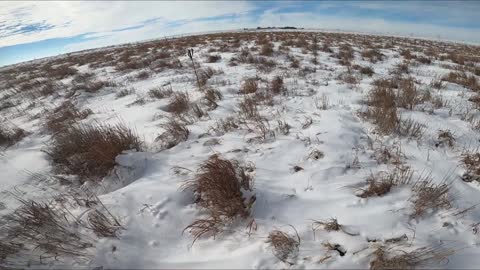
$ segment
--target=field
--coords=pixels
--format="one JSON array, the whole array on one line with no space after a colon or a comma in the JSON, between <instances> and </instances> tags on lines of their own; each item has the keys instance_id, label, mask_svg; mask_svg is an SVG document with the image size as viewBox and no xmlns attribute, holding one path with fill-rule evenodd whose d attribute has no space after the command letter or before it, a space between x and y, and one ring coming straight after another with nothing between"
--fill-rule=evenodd
<instances>
[{"instance_id":1,"label":"field","mask_svg":"<svg viewBox=\"0 0 480 270\"><path fill-rule=\"evenodd\" d=\"M64 267L145 268L351 268L389 269L442 268L477 268L480 263L480 149L480 47L464 44L386 36L298 31L243 31L172 38L84 51L0 68L0 267L60 268Z\"/></svg>"}]
</instances>

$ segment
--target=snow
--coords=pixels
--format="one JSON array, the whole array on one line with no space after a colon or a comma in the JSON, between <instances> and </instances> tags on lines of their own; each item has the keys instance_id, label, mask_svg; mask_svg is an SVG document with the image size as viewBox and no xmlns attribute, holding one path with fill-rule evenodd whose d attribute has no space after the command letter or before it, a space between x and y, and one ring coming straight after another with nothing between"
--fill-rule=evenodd
<instances>
[{"instance_id":1,"label":"snow","mask_svg":"<svg viewBox=\"0 0 480 270\"><path fill-rule=\"evenodd\" d=\"M480 237L472 233L472 224L480 221L480 209L475 208L460 216L453 215L454 210L441 209L419 220L411 220L412 204L409 200L413 192L407 187L395 187L387 196L362 198L354 196L371 174L392 169L392 164L378 164L369 145L381 143L390 149L400 147L405 156L402 160L418 174L430 173L436 184L449 177L454 208L460 211L479 203L479 184L462 182L459 177L466 171L460 161L463 149L475 149L478 145L478 135L461 116L471 91L451 83L436 93L449 101L448 108L435 109L433 113L402 110L402 117L411 118L426 125L426 133L420 141L393 136L381 136L374 133L374 125L358 116L358 111L365 107L363 101L374 79L388 76L390 70L399 60L397 54L385 49L389 58L376 64L361 59L357 52L355 63L372 66L376 72L372 78L364 76L359 84L353 87L335 79L345 68L327 53L319 52L319 62L331 70L320 69L304 78L296 74L284 57L274 57L279 65L270 73L258 73L252 65L229 66L228 61L235 54L218 52L222 57L219 63L206 63L199 57L208 47L196 48L196 60L202 66L224 71L210 78L208 83L224 95L217 109L208 112L209 116L188 125L190 131L189 139L170 149L162 150L154 139L163 131L161 125L170 113L163 110L169 99L153 100L147 96L151 88L169 83L174 91L187 92L193 102L202 97L196 86L192 67L160 72L145 80L134 81L110 68L91 69L86 65L76 67L83 72L87 71L136 89L135 94L116 99L115 92L119 88L106 88L95 94L82 93L76 100L81 109L90 108L94 113L81 122L117 123L122 122L134 129L146 143L146 152L126 152L116 158L119 180L113 175L106 177L99 193L102 201L120 220L124 228L119 238L100 238L92 252L92 261L80 266L129 269L166 268L368 268L373 248L365 239L385 239L407 235L409 245L405 248L444 245L455 248L456 252L448 258L448 262L434 266L444 268L477 268L480 263ZM191 192L182 188L185 181L192 179L199 165L215 152L226 158L255 163L254 189L257 199L251 213L259 229L249 235L246 222L239 220L214 238L201 237L192 245L193 237L184 229L196 219L205 216L206 212L194 204ZM56 184L37 181L26 172L48 174L51 170L49 160L43 150L51 136L42 132L43 122L29 118L40 110L25 113L1 112L1 116L31 133L25 139L1 152L0 158L1 216L13 211L18 203L7 193L19 188L27 197L48 198ZM205 135L216 121L235 114L242 96L237 94L243 79L254 75L270 80L276 75L284 76L285 86L293 95L274 97L274 106L259 106L260 113L268 119L272 130L276 128L278 119L286 122L292 126L288 135L278 134L264 141L250 140L257 135L241 128L219 136ZM301 237L299 252L291 266L275 257L270 246L265 242L270 230L279 229L293 233L292 225ZM426 85L434 78L449 72L440 66L441 60L431 65L412 67L412 75ZM311 220L325 220L335 217L352 235L318 229L313 237ZM449 129L455 134L455 148L434 147L439 129ZM322 246L326 241L340 245L348 252L343 256ZM317 110L314 99L323 95L329 98L329 109ZM292 48L291 53L302 60L301 66L313 66L301 51ZM38 101L50 108L58 106L61 102L48 97ZM316 161L308 156L314 149L324 153L324 157ZM140 97L148 101L143 105L129 105ZM304 129L301 124L309 117L313 124ZM179 59L186 66L189 61L186 55ZM333 257L323 262L318 261L326 255ZM293 166L299 166L304 169L294 173ZM219 140L219 144L209 143L213 137Z\"/></svg>"}]
</instances>

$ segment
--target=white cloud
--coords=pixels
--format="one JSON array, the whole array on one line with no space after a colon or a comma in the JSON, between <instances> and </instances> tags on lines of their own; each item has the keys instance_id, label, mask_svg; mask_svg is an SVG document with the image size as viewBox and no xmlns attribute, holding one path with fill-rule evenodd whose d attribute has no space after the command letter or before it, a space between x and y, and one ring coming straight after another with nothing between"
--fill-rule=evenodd
<instances>
[{"instance_id":1,"label":"white cloud","mask_svg":"<svg viewBox=\"0 0 480 270\"><path fill-rule=\"evenodd\" d=\"M86 37L93 38L64 47L63 51L67 52L110 45L164 37L168 35L261 26L293 26L331 30L357 31L383 34L414 35L418 37L429 37L480 43L479 29L442 26L431 23L404 22L385 19L345 16L356 8L381 11L385 10L399 12L406 14L431 14L442 16L444 21L454 21L475 22L480 6L472 4L455 8L455 3L443 2L434 4L422 2L387 2L347 2L343 1L308 3L308 9L301 12L286 12L285 9L301 10L304 4L293 1L278 2L202 1L133 1L129 2L121 1L96 2L92 1L79 2L75 1L51 2L0 2L0 47L33 42L53 38L69 37L89 33ZM12 31L26 25L54 25L54 28L40 31L12 35ZM330 15L323 15L326 8L338 8L347 7L344 11ZM211 20L198 20L232 14L236 16ZM142 26L137 28L118 31L112 30L128 28L133 26ZM248 11L262 10L254 15ZM150 23L144 24L145 21L153 19Z\"/></svg>"},{"instance_id":2,"label":"white cloud","mask_svg":"<svg viewBox=\"0 0 480 270\"><path fill-rule=\"evenodd\" d=\"M74 1L59 1L15 2L0 2L0 18L10 26L36 24L44 24L57 26L48 30L12 35L0 39L0 47L32 42L52 38L69 37L90 32L106 32L116 29L120 29L136 25L153 18L158 18L169 21L194 19L231 14L241 14L253 10L254 6L251 2L229 1L216 2L212 1L174 1L170 2L164 1L112 1L102 2L86 1L82 2ZM5 29L1 35L9 34Z\"/></svg>"}]
</instances>

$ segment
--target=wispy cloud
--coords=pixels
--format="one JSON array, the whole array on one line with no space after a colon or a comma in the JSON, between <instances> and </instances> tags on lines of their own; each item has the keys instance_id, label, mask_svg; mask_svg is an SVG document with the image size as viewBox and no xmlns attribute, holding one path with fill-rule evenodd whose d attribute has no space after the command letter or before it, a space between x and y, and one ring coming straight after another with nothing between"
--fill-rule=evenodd
<instances>
[{"instance_id":1,"label":"wispy cloud","mask_svg":"<svg viewBox=\"0 0 480 270\"><path fill-rule=\"evenodd\" d=\"M93 1L27 2L13 1L0 3L0 65L43 56L58 52L65 52L102 46L162 37L166 35L261 26L283 26L287 25L325 29L384 33L439 38L480 43L480 21L477 17L480 12L480 3L473 1L460 2L456 1L384 1L308 1L304 2L294 1L123 1ZM21 53L23 48L28 48L35 52L15 57L11 56L12 51ZM49 47L56 46L48 49L32 46L36 44Z\"/></svg>"}]
</instances>

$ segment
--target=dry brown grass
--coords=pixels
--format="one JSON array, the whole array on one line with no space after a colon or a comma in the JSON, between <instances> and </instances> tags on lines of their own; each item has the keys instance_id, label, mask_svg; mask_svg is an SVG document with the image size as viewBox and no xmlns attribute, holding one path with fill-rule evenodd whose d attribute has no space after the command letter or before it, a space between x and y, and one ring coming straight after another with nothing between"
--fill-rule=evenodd
<instances>
[{"instance_id":1,"label":"dry brown grass","mask_svg":"<svg viewBox=\"0 0 480 270\"><path fill-rule=\"evenodd\" d=\"M414 205L414 212L412 215L413 218L417 218L422 216L430 212L443 208L447 209L451 207L451 203L448 194L449 189L449 185L445 184L440 184L426 183L415 189L416 195L412 201Z\"/></svg>"},{"instance_id":2,"label":"dry brown grass","mask_svg":"<svg viewBox=\"0 0 480 270\"><path fill-rule=\"evenodd\" d=\"M134 94L136 91L136 89L132 87L128 88L124 88L117 92L116 92L115 96L117 99L120 98L130 95Z\"/></svg>"},{"instance_id":3,"label":"dry brown grass","mask_svg":"<svg viewBox=\"0 0 480 270\"><path fill-rule=\"evenodd\" d=\"M194 236L194 242L201 236L210 234L215 235L221 231L223 226L238 218L246 218L250 216L251 209L255 200L255 195L251 196L247 201L242 191L252 191L253 185L253 180L249 173L254 170L253 165L242 166L239 161L223 159L217 155L212 155L210 158L201 164L194 179L187 181L184 187L186 189L192 189L197 198L196 201L199 205L209 211L209 218L205 219L199 219L185 228L185 230L189 230Z\"/></svg>"},{"instance_id":4,"label":"dry brown grass","mask_svg":"<svg viewBox=\"0 0 480 270\"><path fill-rule=\"evenodd\" d=\"M19 198L21 206L11 214L5 217L7 222L5 226L9 236L14 242L19 244L32 251L31 255L38 254L40 262L46 259L52 259L63 256L71 257L75 258L87 256L86 249L94 246L93 242L88 236L78 232L77 227L81 225L80 221L67 210L63 207L56 207L49 203L38 203L34 201L30 201Z\"/></svg>"},{"instance_id":5,"label":"dry brown grass","mask_svg":"<svg viewBox=\"0 0 480 270\"><path fill-rule=\"evenodd\" d=\"M417 139L421 139L423 136L426 129L426 126L412 119L401 119L398 124L397 130L396 130L398 135L403 136L410 138Z\"/></svg>"},{"instance_id":6,"label":"dry brown grass","mask_svg":"<svg viewBox=\"0 0 480 270\"><path fill-rule=\"evenodd\" d=\"M252 119L261 118L260 114L257 107L257 101L255 97L251 97L245 96L239 103L238 105L239 109L239 113L242 118L247 119Z\"/></svg>"},{"instance_id":7,"label":"dry brown grass","mask_svg":"<svg viewBox=\"0 0 480 270\"><path fill-rule=\"evenodd\" d=\"M55 134L49 143L46 152L49 156L56 171L60 173L78 175L83 179L98 180L105 176L114 168L116 156L126 150L134 149L140 151L142 148L143 143L133 130L122 124L111 125L101 124L89 124L87 125L75 125L65 129L61 132Z\"/></svg>"},{"instance_id":8,"label":"dry brown grass","mask_svg":"<svg viewBox=\"0 0 480 270\"><path fill-rule=\"evenodd\" d=\"M447 146L451 148L453 148L456 140L454 136L450 130L448 129L444 130L439 130L438 132L437 141L435 145L437 147L446 145Z\"/></svg>"},{"instance_id":9,"label":"dry brown grass","mask_svg":"<svg viewBox=\"0 0 480 270\"><path fill-rule=\"evenodd\" d=\"M200 69L198 72L198 83L200 88L203 88L207 83L210 78L215 74L215 70L209 67L205 67L207 68Z\"/></svg>"},{"instance_id":10,"label":"dry brown grass","mask_svg":"<svg viewBox=\"0 0 480 270\"><path fill-rule=\"evenodd\" d=\"M399 119L397 113L396 104L396 100L395 94L393 90L389 88L379 86L375 86L369 93L367 103L370 106L365 114L367 118L372 120L374 124L376 124L379 132L385 134L390 134L394 132L398 127Z\"/></svg>"},{"instance_id":11,"label":"dry brown grass","mask_svg":"<svg viewBox=\"0 0 480 270\"><path fill-rule=\"evenodd\" d=\"M267 56L272 56L274 51L273 50L273 44L269 42L266 43L261 46L260 53L260 55Z\"/></svg>"},{"instance_id":12,"label":"dry brown grass","mask_svg":"<svg viewBox=\"0 0 480 270\"><path fill-rule=\"evenodd\" d=\"M397 76L402 76L405 74L410 74L410 63L405 61L400 63L399 63L394 66L394 68L389 72Z\"/></svg>"},{"instance_id":13,"label":"dry brown grass","mask_svg":"<svg viewBox=\"0 0 480 270\"><path fill-rule=\"evenodd\" d=\"M366 66L362 67L360 67L359 70L360 74L366 75L370 77L375 73L373 69L373 68Z\"/></svg>"},{"instance_id":14,"label":"dry brown grass","mask_svg":"<svg viewBox=\"0 0 480 270\"><path fill-rule=\"evenodd\" d=\"M167 122L160 126L166 130L156 138L156 141L161 141L162 149L169 149L186 140L187 142L190 131L186 126L186 124L179 120L175 118L169 118Z\"/></svg>"},{"instance_id":15,"label":"dry brown grass","mask_svg":"<svg viewBox=\"0 0 480 270\"><path fill-rule=\"evenodd\" d=\"M209 55L206 60L207 63L215 63L221 60L221 56L219 55Z\"/></svg>"},{"instance_id":16,"label":"dry brown grass","mask_svg":"<svg viewBox=\"0 0 480 270\"><path fill-rule=\"evenodd\" d=\"M371 63L376 63L383 60L386 57L381 52L375 49L366 49L361 52L361 56L364 58L368 59Z\"/></svg>"},{"instance_id":17,"label":"dry brown grass","mask_svg":"<svg viewBox=\"0 0 480 270\"><path fill-rule=\"evenodd\" d=\"M102 237L110 237L117 238L120 230L122 229L120 222L112 215L107 210L107 214L104 213L96 209L88 213L88 221L90 229L94 231L97 236Z\"/></svg>"},{"instance_id":18,"label":"dry brown grass","mask_svg":"<svg viewBox=\"0 0 480 270\"><path fill-rule=\"evenodd\" d=\"M379 246L372 254L373 258L370 262L370 269L373 270L396 269L415 269L418 267L432 267L432 263L444 263L448 262L447 257L453 254L453 250L446 250L440 247L427 247L419 248L409 252L396 250L382 246Z\"/></svg>"},{"instance_id":19,"label":"dry brown grass","mask_svg":"<svg viewBox=\"0 0 480 270\"><path fill-rule=\"evenodd\" d=\"M338 75L337 79L353 87L357 85L360 81L360 80L354 73L351 69L349 69L345 72L343 72Z\"/></svg>"},{"instance_id":20,"label":"dry brown grass","mask_svg":"<svg viewBox=\"0 0 480 270\"><path fill-rule=\"evenodd\" d=\"M269 89L272 94L276 95L281 94L285 92L285 89L283 79L279 76L275 76L272 80L269 85Z\"/></svg>"},{"instance_id":21,"label":"dry brown grass","mask_svg":"<svg viewBox=\"0 0 480 270\"><path fill-rule=\"evenodd\" d=\"M331 218L330 220L326 221L322 221L314 220L313 224L312 225L312 230L315 232L319 227L323 227L324 230L328 232L333 231L337 231L341 230L342 226L342 225L339 224L337 219L335 218Z\"/></svg>"},{"instance_id":22,"label":"dry brown grass","mask_svg":"<svg viewBox=\"0 0 480 270\"><path fill-rule=\"evenodd\" d=\"M6 267L10 266L17 267L24 263L31 267L35 267L65 260L78 262L91 260L89 249L93 247L96 241L89 234L85 233L85 229L90 230L100 237L110 237L110 235L100 235L98 229L111 230L108 226L118 228L115 233L122 228L116 217L109 211L96 195L84 191L73 190L56 195L50 200L43 202L21 198L20 192L8 193L19 202L20 206L11 213L2 217L4 222L0 224L1 241L0 246L0 265ZM70 211L70 207L78 207L88 212L88 220L83 220L82 215L76 216ZM114 223L97 226L103 222L89 214L98 212L101 217ZM90 224L96 224L93 228Z\"/></svg>"},{"instance_id":23,"label":"dry brown grass","mask_svg":"<svg viewBox=\"0 0 480 270\"><path fill-rule=\"evenodd\" d=\"M168 87L155 87L151 89L148 91L148 95L152 98L159 99L168 98L166 97L171 97L174 93L172 88L171 85Z\"/></svg>"},{"instance_id":24,"label":"dry brown grass","mask_svg":"<svg viewBox=\"0 0 480 270\"><path fill-rule=\"evenodd\" d=\"M417 61L422 64L426 65L430 65L431 63L431 59L427 57L423 56L421 57L417 57L416 61Z\"/></svg>"},{"instance_id":25,"label":"dry brown grass","mask_svg":"<svg viewBox=\"0 0 480 270\"><path fill-rule=\"evenodd\" d=\"M239 125L238 120L231 116L229 116L223 119L216 120L214 125L209 128L209 133L215 133L218 135L222 135L238 128L239 128Z\"/></svg>"},{"instance_id":26,"label":"dry brown grass","mask_svg":"<svg viewBox=\"0 0 480 270\"><path fill-rule=\"evenodd\" d=\"M258 88L258 82L257 78L249 78L245 79L239 92L239 93L244 94L249 94L257 92Z\"/></svg>"},{"instance_id":27,"label":"dry brown grass","mask_svg":"<svg viewBox=\"0 0 480 270\"><path fill-rule=\"evenodd\" d=\"M476 92L480 91L480 85L477 79L474 75L468 75L464 72L450 72L441 79L444 81L446 81L460 85L466 88Z\"/></svg>"},{"instance_id":28,"label":"dry brown grass","mask_svg":"<svg viewBox=\"0 0 480 270\"><path fill-rule=\"evenodd\" d=\"M274 255L281 261L290 265L292 265L295 263L291 261L294 260L298 254L300 243L300 238L297 232L293 226L292 227L294 230L296 235L294 236L282 231L278 230L274 230L269 233L268 237L266 242L272 246Z\"/></svg>"},{"instance_id":29,"label":"dry brown grass","mask_svg":"<svg viewBox=\"0 0 480 270\"><path fill-rule=\"evenodd\" d=\"M393 187L411 184L413 183L413 171L409 168L397 168L389 173L381 172L375 175L372 174L367 180L367 187L360 190L361 192L356 195L362 198L366 198L376 196L382 196L390 192Z\"/></svg>"},{"instance_id":30,"label":"dry brown grass","mask_svg":"<svg viewBox=\"0 0 480 270\"><path fill-rule=\"evenodd\" d=\"M78 121L86 118L94 112L89 109L81 110L77 108L74 104L69 101L64 101L61 105L54 109L52 113L47 116L46 123L46 127L47 131L53 134L58 133L71 126Z\"/></svg>"},{"instance_id":31,"label":"dry brown grass","mask_svg":"<svg viewBox=\"0 0 480 270\"><path fill-rule=\"evenodd\" d=\"M339 64L342 65L347 66L351 66L351 62L354 58L354 52L351 46L347 44L342 44L339 49L339 52L333 56L339 59Z\"/></svg>"},{"instance_id":32,"label":"dry brown grass","mask_svg":"<svg viewBox=\"0 0 480 270\"><path fill-rule=\"evenodd\" d=\"M23 249L23 245L6 239L2 239L2 242L0 242L0 266L5 267L9 264L8 260L10 256L14 255L18 253Z\"/></svg>"},{"instance_id":33,"label":"dry brown grass","mask_svg":"<svg viewBox=\"0 0 480 270\"><path fill-rule=\"evenodd\" d=\"M27 134L24 130L20 128L15 126L11 127L7 126L5 123L1 123L0 126L0 146L4 146L7 147L11 146L15 144L24 138Z\"/></svg>"},{"instance_id":34,"label":"dry brown grass","mask_svg":"<svg viewBox=\"0 0 480 270\"><path fill-rule=\"evenodd\" d=\"M400 53L401 57L402 55L404 59L409 60L414 59L416 56L412 54L410 50L406 49L407 50L402 50Z\"/></svg>"},{"instance_id":35,"label":"dry brown grass","mask_svg":"<svg viewBox=\"0 0 480 270\"><path fill-rule=\"evenodd\" d=\"M166 111L176 115L179 115L188 111L190 106L190 100L187 93L177 92L176 92L171 96L169 104L167 106Z\"/></svg>"},{"instance_id":36,"label":"dry brown grass","mask_svg":"<svg viewBox=\"0 0 480 270\"><path fill-rule=\"evenodd\" d=\"M462 176L462 180L466 182L469 182L476 181L480 182L480 154L476 149L474 150L467 150L462 153L462 162L467 169L466 173Z\"/></svg>"},{"instance_id":37,"label":"dry brown grass","mask_svg":"<svg viewBox=\"0 0 480 270\"><path fill-rule=\"evenodd\" d=\"M413 78L408 78L404 79L399 80L399 86L397 92L397 96L398 106L407 109L411 110L413 109L415 105L421 103L421 99L420 94L415 85Z\"/></svg>"},{"instance_id":38,"label":"dry brown grass","mask_svg":"<svg viewBox=\"0 0 480 270\"><path fill-rule=\"evenodd\" d=\"M205 100L207 101L207 105L210 109L214 109L218 107L217 101L221 100L223 97L222 93L219 91L211 87L206 87L203 91Z\"/></svg>"}]
</instances>

